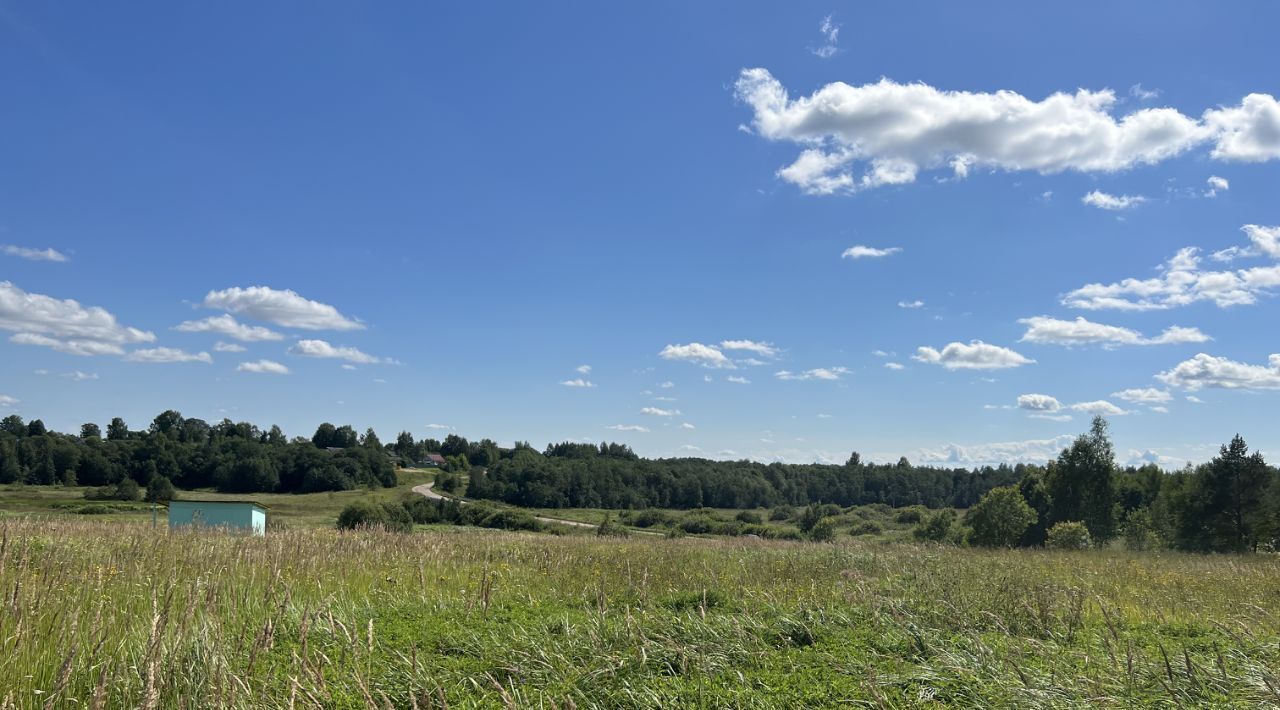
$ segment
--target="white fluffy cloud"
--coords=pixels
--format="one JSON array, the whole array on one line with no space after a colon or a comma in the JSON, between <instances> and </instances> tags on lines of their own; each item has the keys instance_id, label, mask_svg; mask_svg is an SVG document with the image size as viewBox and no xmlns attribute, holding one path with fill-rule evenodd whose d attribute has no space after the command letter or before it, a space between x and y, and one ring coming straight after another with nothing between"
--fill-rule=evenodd
<instances>
[{"instance_id":1,"label":"white fluffy cloud","mask_svg":"<svg viewBox=\"0 0 1280 710\"><path fill-rule=\"evenodd\" d=\"M1226 192L1231 188L1228 179L1217 176L1210 176L1206 181L1209 187L1204 194L1207 197L1215 197L1220 192Z\"/></svg>"},{"instance_id":2,"label":"white fluffy cloud","mask_svg":"<svg viewBox=\"0 0 1280 710\"><path fill-rule=\"evenodd\" d=\"M1043 463L1053 458L1075 438L1071 435L1061 435L1054 438L966 445L948 444L938 449L920 449L909 458L916 463L955 467L970 467L1020 462Z\"/></svg>"},{"instance_id":3,"label":"white fluffy cloud","mask_svg":"<svg viewBox=\"0 0 1280 710\"><path fill-rule=\"evenodd\" d=\"M925 346L917 347L917 353L912 359L926 363L940 365L950 370L963 369L973 369L984 370L1012 368L1036 362L1008 348L987 344L977 339L969 343L953 342L946 345L941 351Z\"/></svg>"},{"instance_id":4,"label":"white fluffy cloud","mask_svg":"<svg viewBox=\"0 0 1280 710\"><path fill-rule=\"evenodd\" d=\"M1220 307L1253 304L1270 289L1280 286L1280 265L1275 265L1234 270L1213 271L1202 269L1198 248L1187 247L1180 250L1160 268L1157 276L1145 279L1130 278L1109 284L1092 283L1069 292L1060 300L1066 306L1088 310L1120 310L1139 311L1169 309L1203 301L1211 302ZM1234 248L1213 255L1219 260L1229 260L1236 257L1264 254L1280 259L1280 228L1263 228L1247 224L1245 230L1255 244L1247 249ZM1276 249L1274 255L1268 250Z\"/></svg>"},{"instance_id":5,"label":"white fluffy cloud","mask_svg":"<svg viewBox=\"0 0 1280 710\"><path fill-rule=\"evenodd\" d=\"M640 411L641 414L652 416L668 417L677 416L682 413L678 410L671 410L654 407L643 407Z\"/></svg>"},{"instance_id":6,"label":"white fluffy cloud","mask_svg":"<svg viewBox=\"0 0 1280 710\"><path fill-rule=\"evenodd\" d=\"M66 255L52 248L40 249L31 248L12 245L3 245L0 249L4 254L34 261L65 262L69 260Z\"/></svg>"},{"instance_id":7,"label":"white fluffy cloud","mask_svg":"<svg viewBox=\"0 0 1280 710\"><path fill-rule=\"evenodd\" d=\"M559 383L560 385L571 388L595 388L596 384L588 380L581 378L576 378L574 379L564 380Z\"/></svg>"},{"instance_id":8,"label":"white fluffy cloud","mask_svg":"<svg viewBox=\"0 0 1280 710\"><path fill-rule=\"evenodd\" d=\"M883 366L884 368L895 371L899 371L905 369L905 366L899 363L895 362L886 362Z\"/></svg>"},{"instance_id":9,"label":"white fluffy cloud","mask_svg":"<svg viewBox=\"0 0 1280 710\"><path fill-rule=\"evenodd\" d=\"M155 341L155 335L150 332L120 325L113 314L100 307L85 307L73 299L58 299L41 294L29 293L7 281L0 283L0 329L17 332L11 339L15 343L50 347L63 352L82 355L118 355L123 352L122 345Z\"/></svg>"},{"instance_id":10,"label":"white fluffy cloud","mask_svg":"<svg viewBox=\"0 0 1280 710\"><path fill-rule=\"evenodd\" d=\"M214 346L214 350L218 352L229 352L236 353L245 352L247 349L243 346L233 343L227 343L219 340Z\"/></svg>"},{"instance_id":11,"label":"white fluffy cloud","mask_svg":"<svg viewBox=\"0 0 1280 710\"><path fill-rule=\"evenodd\" d=\"M1193 327L1172 326L1164 330L1159 336L1149 338L1132 329L1093 322L1081 317L1071 320L1062 320L1043 316L1021 319L1017 322L1029 327L1019 342L1063 345L1067 346L1097 344L1107 348L1123 345L1149 345L1199 343L1209 341L1210 337Z\"/></svg>"},{"instance_id":12,"label":"white fluffy cloud","mask_svg":"<svg viewBox=\"0 0 1280 710\"><path fill-rule=\"evenodd\" d=\"M7 395L0 395L0 407L9 408L14 406L20 403L20 400L14 397Z\"/></svg>"},{"instance_id":13,"label":"white fluffy cloud","mask_svg":"<svg viewBox=\"0 0 1280 710\"><path fill-rule=\"evenodd\" d=\"M1138 206L1147 201L1147 198L1142 196L1114 195L1095 190L1086 194L1082 199L1082 204L1109 211L1118 211L1130 209Z\"/></svg>"},{"instance_id":14,"label":"white fluffy cloud","mask_svg":"<svg viewBox=\"0 0 1280 710\"><path fill-rule=\"evenodd\" d=\"M1280 103L1269 94L1248 94L1238 106L1205 112L1205 121L1217 135L1217 142L1211 154L1214 158L1250 162L1257 162L1280 158Z\"/></svg>"},{"instance_id":15,"label":"white fluffy cloud","mask_svg":"<svg viewBox=\"0 0 1280 710\"><path fill-rule=\"evenodd\" d=\"M912 301L899 301L897 305L899 308L908 309L917 309L921 308L926 304L921 300L914 300Z\"/></svg>"},{"instance_id":16,"label":"white fluffy cloud","mask_svg":"<svg viewBox=\"0 0 1280 710\"><path fill-rule=\"evenodd\" d=\"M744 377L738 376L729 376L724 379L729 382L739 384L750 384L750 380Z\"/></svg>"},{"instance_id":17,"label":"white fluffy cloud","mask_svg":"<svg viewBox=\"0 0 1280 710\"><path fill-rule=\"evenodd\" d=\"M903 251L900 247L877 248L861 245L857 245L847 248L842 252L841 257L851 259L874 258L879 258L889 256Z\"/></svg>"},{"instance_id":18,"label":"white fluffy cloud","mask_svg":"<svg viewBox=\"0 0 1280 710\"><path fill-rule=\"evenodd\" d=\"M590 373L592 369L592 365L587 365L583 364L574 369L577 372L585 375Z\"/></svg>"},{"instance_id":19,"label":"white fluffy cloud","mask_svg":"<svg viewBox=\"0 0 1280 710\"><path fill-rule=\"evenodd\" d=\"M1092 415L1111 416L1121 416L1129 413L1129 412L1105 400L1095 400L1097 401L1083 402L1070 405L1070 410L1082 412Z\"/></svg>"},{"instance_id":20,"label":"white fluffy cloud","mask_svg":"<svg viewBox=\"0 0 1280 710\"><path fill-rule=\"evenodd\" d=\"M277 362L265 359L256 361L244 362L237 366L238 371L262 374L269 374L286 375L290 372L287 366Z\"/></svg>"},{"instance_id":21,"label":"white fluffy cloud","mask_svg":"<svg viewBox=\"0 0 1280 710\"><path fill-rule=\"evenodd\" d=\"M246 342L277 341L285 338L282 334L261 326L251 326L240 323L232 316L228 314L213 316L198 320L185 321L173 329L183 332L210 332L225 335L234 339Z\"/></svg>"},{"instance_id":22,"label":"white fluffy cloud","mask_svg":"<svg viewBox=\"0 0 1280 710\"><path fill-rule=\"evenodd\" d=\"M1020 395L1017 399L1017 406L1021 409L1037 412L1046 412L1051 413L1056 412L1062 409L1062 405L1059 400L1049 395L1032 393Z\"/></svg>"},{"instance_id":23,"label":"white fluffy cloud","mask_svg":"<svg viewBox=\"0 0 1280 710\"><path fill-rule=\"evenodd\" d=\"M814 380L823 380L832 381L841 379L841 377L850 371L844 367L832 367L830 368L816 368L798 372L794 372L786 370L782 370L775 373L775 377L781 380L795 381Z\"/></svg>"},{"instance_id":24,"label":"white fluffy cloud","mask_svg":"<svg viewBox=\"0 0 1280 710\"><path fill-rule=\"evenodd\" d=\"M1206 387L1229 389L1262 390L1280 389L1280 354L1270 354L1267 365L1254 365L1202 353L1154 376L1166 385L1194 391Z\"/></svg>"},{"instance_id":25,"label":"white fluffy cloud","mask_svg":"<svg viewBox=\"0 0 1280 710\"><path fill-rule=\"evenodd\" d=\"M716 347L695 342L694 343L675 345L668 345L659 353L659 357L668 360L688 362L710 368L733 369L734 365L732 361L724 355L722 351Z\"/></svg>"},{"instance_id":26,"label":"white fluffy cloud","mask_svg":"<svg viewBox=\"0 0 1280 710\"><path fill-rule=\"evenodd\" d=\"M823 43L819 46L810 50L814 55L824 59L832 57L839 52L838 41L841 25L834 23L831 15L827 15L821 22L819 27L820 33L823 39Z\"/></svg>"},{"instance_id":27,"label":"white fluffy cloud","mask_svg":"<svg viewBox=\"0 0 1280 710\"><path fill-rule=\"evenodd\" d=\"M777 171L781 178L812 194L830 194L914 181L919 171L947 166L960 178L974 167L1046 173L1067 171L1110 172L1162 161L1206 143L1213 143L1212 157L1222 160L1265 160L1280 157L1280 103L1267 94L1249 94L1238 107L1207 110L1198 120L1171 108L1141 108L1118 118L1111 113L1117 103L1113 90L1056 93L1036 102L1013 91L983 92L944 91L922 83L903 84L887 79L855 87L839 81L823 86L810 95L792 99L783 85L765 68L742 69L736 84L736 97L752 109L751 131L767 139L789 141L805 147L794 163Z\"/></svg>"},{"instance_id":28,"label":"white fluffy cloud","mask_svg":"<svg viewBox=\"0 0 1280 710\"><path fill-rule=\"evenodd\" d=\"M1155 405L1166 403L1172 401L1172 395L1167 391L1152 387L1147 388L1132 388L1119 391L1111 395L1124 401L1140 404Z\"/></svg>"},{"instance_id":29,"label":"white fluffy cloud","mask_svg":"<svg viewBox=\"0 0 1280 710\"><path fill-rule=\"evenodd\" d=\"M56 351L79 356L121 355L125 352L121 346L113 343L91 340L69 339L59 339L33 333L18 333L10 337L10 342L22 345L30 345L48 347Z\"/></svg>"},{"instance_id":30,"label":"white fluffy cloud","mask_svg":"<svg viewBox=\"0 0 1280 710\"><path fill-rule=\"evenodd\" d=\"M204 300L204 306L243 315L285 327L313 330L355 330L365 328L363 324L340 313L334 306L307 299L292 290L280 290L262 286L255 286L247 288L234 287L218 291L209 291Z\"/></svg>"},{"instance_id":31,"label":"white fluffy cloud","mask_svg":"<svg viewBox=\"0 0 1280 710\"><path fill-rule=\"evenodd\" d=\"M720 348L724 350L746 351L755 353L764 357L776 357L779 351L778 348L771 343L748 340L725 340L720 343Z\"/></svg>"},{"instance_id":32,"label":"white fluffy cloud","mask_svg":"<svg viewBox=\"0 0 1280 710\"><path fill-rule=\"evenodd\" d=\"M651 430L643 426L637 425L631 425L618 424L606 426L607 429L626 432L632 432L647 433Z\"/></svg>"},{"instance_id":33,"label":"white fluffy cloud","mask_svg":"<svg viewBox=\"0 0 1280 710\"><path fill-rule=\"evenodd\" d=\"M334 346L327 341L315 339L305 339L299 341L289 348L288 352L295 355L313 358L339 359L358 364L373 364L383 362L383 359L365 353L353 347L342 347Z\"/></svg>"},{"instance_id":34,"label":"white fluffy cloud","mask_svg":"<svg viewBox=\"0 0 1280 710\"><path fill-rule=\"evenodd\" d=\"M126 356L126 360L134 362L157 363L197 362L212 363L212 358L208 352L191 353L180 349L167 347L150 348L134 350Z\"/></svg>"}]
</instances>

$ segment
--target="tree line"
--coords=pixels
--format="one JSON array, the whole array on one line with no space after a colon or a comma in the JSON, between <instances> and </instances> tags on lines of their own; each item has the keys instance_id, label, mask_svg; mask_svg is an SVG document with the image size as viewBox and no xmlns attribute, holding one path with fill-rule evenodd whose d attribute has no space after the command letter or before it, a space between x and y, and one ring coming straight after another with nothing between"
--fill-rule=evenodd
<instances>
[{"instance_id":1,"label":"tree line","mask_svg":"<svg viewBox=\"0 0 1280 710\"><path fill-rule=\"evenodd\" d=\"M277 425L263 431L253 424L226 420L213 424L169 410L155 417L146 430L131 430L122 418L112 419L104 433L96 423L85 423L77 434L50 432L39 418L26 423L16 414L0 420L0 484L17 482L35 485L76 485L104 487L95 497L137 499L140 487L154 492L175 486L184 489L211 488L230 493L280 492L300 493L351 489L360 486L383 487L397 484L394 465L372 428L358 436L352 427L322 424L311 439L299 437L289 441Z\"/></svg>"},{"instance_id":2,"label":"tree line","mask_svg":"<svg viewBox=\"0 0 1280 710\"><path fill-rule=\"evenodd\" d=\"M1117 467L1106 421L1097 416L1089 429L1044 467L1030 467L1016 484L992 489L959 520L951 511L937 512L915 530L918 538L939 541L964 541L987 546L1046 546L1069 549L1104 545L1120 537L1127 548L1138 550L1160 547L1199 552L1243 552L1280 548L1280 471L1268 465L1260 452L1252 452L1239 434L1221 447L1217 456L1205 463L1168 474L1154 466L1122 469Z\"/></svg>"}]
</instances>

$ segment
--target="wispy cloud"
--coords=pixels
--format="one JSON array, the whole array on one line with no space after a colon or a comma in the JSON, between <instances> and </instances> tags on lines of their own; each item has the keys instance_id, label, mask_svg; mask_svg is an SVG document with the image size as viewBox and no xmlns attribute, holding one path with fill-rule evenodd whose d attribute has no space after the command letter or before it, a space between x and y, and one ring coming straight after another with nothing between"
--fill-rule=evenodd
<instances>
[{"instance_id":1,"label":"wispy cloud","mask_svg":"<svg viewBox=\"0 0 1280 710\"><path fill-rule=\"evenodd\" d=\"M841 257L849 259L880 258L892 255L901 252L903 248L897 247L879 248L860 245L856 245L846 249L842 252Z\"/></svg>"},{"instance_id":2,"label":"wispy cloud","mask_svg":"<svg viewBox=\"0 0 1280 710\"><path fill-rule=\"evenodd\" d=\"M0 252L9 255L32 261L65 262L70 259L66 255L52 248L40 249L24 247L13 245L4 245L0 247Z\"/></svg>"},{"instance_id":3,"label":"wispy cloud","mask_svg":"<svg viewBox=\"0 0 1280 710\"><path fill-rule=\"evenodd\" d=\"M287 366L277 362L265 359L255 361L243 362L236 367L237 371L261 374L269 374L286 375L290 372Z\"/></svg>"}]
</instances>

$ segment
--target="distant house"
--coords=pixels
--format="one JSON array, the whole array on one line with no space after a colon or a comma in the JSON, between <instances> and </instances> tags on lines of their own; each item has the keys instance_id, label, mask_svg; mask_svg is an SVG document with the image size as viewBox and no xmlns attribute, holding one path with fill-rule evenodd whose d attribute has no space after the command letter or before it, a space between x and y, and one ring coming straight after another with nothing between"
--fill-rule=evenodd
<instances>
[{"instance_id":1,"label":"distant house","mask_svg":"<svg viewBox=\"0 0 1280 710\"><path fill-rule=\"evenodd\" d=\"M421 461L421 465L429 467L442 467L447 463L444 457L437 453L430 453Z\"/></svg>"},{"instance_id":2,"label":"distant house","mask_svg":"<svg viewBox=\"0 0 1280 710\"><path fill-rule=\"evenodd\" d=\"M250 501L202 501L174 500L169 503L168 516L170 530L188 527L211 528L221 528L226 530L247 532L256 535L265 535L266 527L266 507Z\"/></svg>"}]
</instances>

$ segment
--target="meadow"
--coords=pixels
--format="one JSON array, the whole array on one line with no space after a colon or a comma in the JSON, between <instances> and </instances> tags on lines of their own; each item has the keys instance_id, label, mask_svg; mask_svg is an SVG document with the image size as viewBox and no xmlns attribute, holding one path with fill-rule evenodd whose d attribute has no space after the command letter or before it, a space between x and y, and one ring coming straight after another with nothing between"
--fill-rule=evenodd
<instances>
[{"instance_id":1,"label":"meadow","mask_svg":"<svg viewBox=\"0 0 1280 710\"><path fill-rule=\"evenodd\" d=\"M446 527L420 529L411 534L291 526L260 538L204 532L155 532L146 524L101 515L0 518L0 707L327 707L881 707L1280 706L1280 560L1275 555L1219 556L1113 551L986 550L893 543L841 536L834 543L702 538L558 536Z\"/></svg>"}]
</instances>

